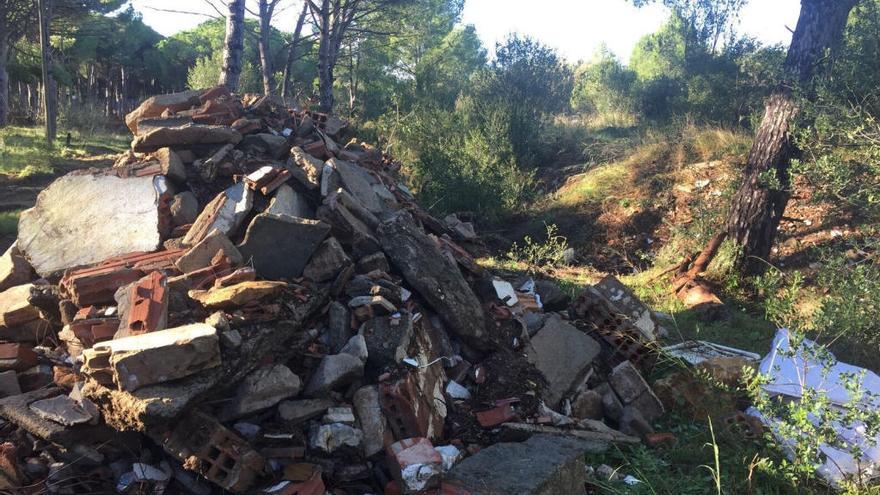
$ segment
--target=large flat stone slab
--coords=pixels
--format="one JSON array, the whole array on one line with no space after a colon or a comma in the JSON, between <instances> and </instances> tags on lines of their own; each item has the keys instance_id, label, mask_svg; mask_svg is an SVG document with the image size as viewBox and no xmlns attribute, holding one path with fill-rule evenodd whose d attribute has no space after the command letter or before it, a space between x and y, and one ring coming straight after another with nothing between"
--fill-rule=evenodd
<instances>
[{"instance_id":1,"label":"large flat stone slab","mask_svg":"<svg viewBox=\"0 0 880 495\"><path fill-rule=\"evenodd\" d=\"M573 495L585 493L586 472L584 452L603 452L608 444L541 435L537 435L522 443L499 443L484 449L456 465L448 474L443 483L465 490L471 495Z\"/></svg>"},{"instance_id":2,"label":"large flat stone slab","mask_svg":"<svg viewBox=\"0 0 880 495\"><path fill-rule=\"evenodd\" d=\"M36 205L20 215L17 245L40 275L45 276L75 266L92 264L112 257L134 252L151 252L161 247L159 199L162 177L120 178L109 174L73 173L60 178L39 194Z\"/></svg>"},{"instance_id":3,"label":"large flat stone slab","mask_svg":"<svg viewBox=\"0 0 880 495\"><path fill-rule=\"evenodd\" d=\"M561 319L557 314L546 321L543 327L531 340L527 348L528 359L546 378L549 386L544 395L547 405L552 408L574 387L585 377L593 360L600 352L600 345L592 338Z\"/></svg>"},{"instance_id":4,"label":"large flat stone slab","mask_svg":"<svg viewBox=\"0 0 880 495\"><path fill-rule=\"evenodd\" d=\"M377 232L382 248L392 263L403 275L408 284L418 292L445 321L449 325L449 329L475 347L486 347L488 342L488 334L484 320L484 313L479 301L455 264L442 254L434 241L423 232L408 213L399 213L380 224Z\"/></svg>"},{"instance_id":5,"label":"large flat stone slab","mask_svg":"<svg viewBox=\"0 0 880 495\"><path fill-rule=\"evenodd\" d=\"M140 134L134 138L131 144L132 151L145 152L154 151L160 148L167 147L173 148L188 147L195 145L238 144L242 139L242 135L237 131L226 126L208 125L186 123L186 124L155 128Z\"/></svg>"},{"instance_id":6,"label":"large flat stone slab","mask_svg":"<svg viewBox=\"0 0 880 495\"><path fill-rule=\"evenodd\" d=\"M268 213L263 213L256 216L248 227L243 242L238 246L245 263L252 265L260 276L267 279L276 280L284 278L289 279L300 277L310 258L330 232L330 226L324 222Z\"/></svg>"}]
</instances>

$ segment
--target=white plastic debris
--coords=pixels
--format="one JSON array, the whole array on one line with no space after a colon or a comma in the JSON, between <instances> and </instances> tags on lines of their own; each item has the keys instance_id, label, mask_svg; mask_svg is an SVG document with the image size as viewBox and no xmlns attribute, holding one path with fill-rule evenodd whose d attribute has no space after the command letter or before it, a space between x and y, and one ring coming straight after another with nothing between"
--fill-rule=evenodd
<instances>
[{"instance_id":1,"label":"white plastic debris","mask_svg":"<svg viewBox=\"0 0 880 495\"><path fill-rule=\"evenodd\" d=\"M681 359L693 365L716 358L727 357L741 357L754 362L760 361L760 356L754 353L710 342L702 341L687 341L679 344L668 346L663 348L664 353Z\"/></svg>"},{"instance_id":2,"label":"white plastic debris","mask_svg":"<svg viewBox=\"0 0 880 495\"><path fill-rule=\"evenodd\" d=\"M514 306L519 302L515 291L511 283L498 279L493 280L493 285L498 299L504 302L508 306Z\"/></svg>"},{"instance_id":3,"label":"white plastic debris","mask_svg":"<svg viewBox=\"0 0 880 495\"><path fill-rule=\"evenodd\" d=\"M450 380L447 385L446 390L447 395L454 399L461 400L465 400L470 399L471 395L467 388L456 382L457 381Z\"/></svg>"},{"instance_id":4,"label":"white plastic debris","mask_svg":"<svg viewBox=\"0 0 880 495\"><path fill-rule=\"evenodd\" d=\"M833 364L829 367L815 357L816 344L806 338L794 353L790 347L790 335L788 329L778 329L771 351L760 363L759 371L771 379L763 388L772 396L781 395L795 399L802 398L805 391L811 388L822 392L834 406L844 406L850 402L851 396L846 387L847 382L854 378L858 380L865 395L860 402L866 410L880 407L880 376L866 369L838 362L830 355ZM823 458L823 463L816 473L838 488L846 478L869 479L880 475L880 435L869 439L864 423L855 422L849 427L836 423L832 425L837 432L840 443L855 448L843 450L824 443L820 448ZM746 412L762 421L789 450L793 447L793 439L778 437L780 422L777 418L767 417L750 407ZM856 450L862 453L857 459L853 454Z\"/></svg>"},{"instance_id":5,"label":"white plastic debris","mask_svg":"<svg viewBox=\"0 0 880 495\"><path fill-rule=\"evenodd\" d=\"M457 462L461 459L462 455L461 451L453 445L447 445L445 446L438 446L434 448L440 455L442 459L442 466L444 474L451 470Z\"/></svg>"}]
</instances>

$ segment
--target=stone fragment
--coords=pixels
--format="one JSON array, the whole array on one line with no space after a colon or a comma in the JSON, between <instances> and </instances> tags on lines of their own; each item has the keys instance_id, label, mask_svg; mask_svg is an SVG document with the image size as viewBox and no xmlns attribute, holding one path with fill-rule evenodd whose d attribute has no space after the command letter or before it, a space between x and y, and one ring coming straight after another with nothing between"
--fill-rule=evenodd
<instances>
[{"instance_id":1,"label":"stone fragment","mask_svg":"<svg viewBox=\"0 0 880 495\"><path fill-rule=\"evenodd\" d=\"M594 390L585 390L576 397L572 403L572 411L571 416L578 419L591 419L600 420L603 416L602 396Z\"/></svg>"},{"instance_id":2,"label":"stone fragment","mask_svg":"<svg viewBox=\"0 0 880 495\"><path fill-rule=\"evenodd\" d=\"M386 433L385 418L382 412L379 400L379 388L373 385L360 388L354 395L353 402L361 429L364 435L364 457L370 457L380 452L384 449L384 441Z\"/></svg>"},{"instance_id":3,"label":"stone fragment","mask_svg":"<svg viewBox=\"0 0 880 495\"><path fill-rule=\"evenodd\" d=\"M474 240L477 236L473 224L470 222L462 222L456 214L451 214L444 218L444 222L449 229L460 239L465 240Z\"/></svg>"},{"instance_id":4,"label":"stone fragment","mask_svg":"<svg viewBox=\"0 0 880 495\"><path fill-rule=\"evenodd\" d=\"M602 395L602 402L603 412L606 417L614 421L619 421L623 413L623 405L618 397L612 390L609 390Z\"/></svg>"},{"instance_id":5,"label":"stone fragment","mask_svg":"<svg viewBox=\"0 0 880 495\"><path fill-rule=\"evenodd\" d=\"M73 172L58 179L40 193L34 207L21 213L19 224L17 245L40 275L45 277L67 268L94 263L127 253L156 251L161 245L159 196L162 189L155 184L165 180L160 177L138 177L122 179L109 174ZM76 197L75 204L70 203Z\"/></svg>"},{"instance_id":6,"label":"stone fragment","mask_svg":"<svg viewBox=\"0 0 880 495\"><path fill-rule=\"evenodd\" d=\"M499 443L484 449L457 464L444 478L444 488L456 488L461 491L452 493L467 493L471 495L495 495L502 494L535 495L583 494L586 480L585 452L603 452L608 445L545 435L536 435L521 443Z\"/></svg>"},{"instance_id":7,"label":"stone fragment","mask_svg":"<svg viewBox=\"0 0 880 495\"><path fill-rule=\"evenodd\" d=\"M195 221L183 240L184 245L191 246L199 242L215 230L219 230L223 235L232 236L250 212L253 204L253 192L243 182L234 185L219 194L205 207Z\"/></svg>"},{"instance_id":8,"label":"stone fragment","mask_svg":"<svg viewBox=\"0 0 880 495\"><path fill-rule=\"evenodd\" d=\"M378 180L374 177L365 169L355 164L341 160L331 158L328 162L335 170L340 177L342 187L351 194L354 198L368 210L374 213L379 213L383 211L382 203L375 191L373 189L373 185L378 183Z\"/></svg>"},{"instance_id":9,"label":"stone fragment","mask_svg":"<svg viewBox=\"0 0 880 495\"><path fill-rule=\"evenodd\" d=\"M417 438L404 439L390 445L387 450L391 472L397 481L403 494L416 494L438 487L443 470L443 460L439 452L435 450L429 439Z\"/></svg>"},{"instance_id":10,"label":"stone fragment","mask_svg":"<svg viewBox=\"0 0 880 495\"><path fill-rule=\"evenodd\" d=\"M310 448L330 454L345 446L356 450L360 447L363 440L363 434L360 430L344 424L324 424L320 425L315 425L310 429L309 440Z\"/></svg>"},{"instance_id":11,"label":"stone fragment","mask_svg":"<svg viewBox=\"0 0 880 495\"><path fill-rule=\"evenodd\" d=\"M242 139L241 134L235 130L225 126L207 125L184 122L169 122L167 126L157 127L136 136L131 143L132 150L136 152L149 152L165 147L189 147L195 145L228 144L238 144Z\"/></svg>"},{"instance_id":12,"label":"stone fragment","mask_svg":"<svg viewBox=\"0 0 880 495\"><path fill-rule=\"evenodd\" d=\"M356 421L352 407L331 407L326 412L322 419L323 424L340 423L354 425Z\"/></svg>"},{"instance_id":13,"label":"stone fragment","mask_svg":"<svg viewBox=\"0 0 880 495\"><path fill-rule=\"evenodd\" d=\"M609 383L625 406L633 406L649 421L653 421L660 417L665 411L662 404L634 365L629 361L624 361L615 367L609 377Z\"/></svg>"},{"instance_id":14,"label":"stone fragment","mask_svg":"<svg viewBox=\"0 0 880 495\"><path fill-rule=\"evenodd\" d=\"M192 90L188 91L154 96L144 101L133 111L126 115L125 120L127 126L134 135L138 135L138 122L141 120L159 117L167 110L173 113L191 108L200 105L199 91Z\"/></svg>"},{"instance_id":15,"label":"stone fragment","mask_svg":"<svg viewBox=\"0 0 880 495\"><path fill-rule=\"evenodd\" d=\"M321 184L321 177L324 165L322 161L305 152L299 147L293 147L290 151L291 155L288 161L288 168L297 168L305 172L301 175L305 180L304 185L311 189L317 189Z\"/></svg>"},{"instance_id":16,"label":"stone fragment","mask_svg":"<svg viewBox=\"0 0 880 495\"><path fill-rule=\"evenodd\" d=\"M30 304L29 300L34 284L25 284L10 288L0 293L0 327L14 327L26 324L40 318L39 310Z\"/></svg>"},{"instance_id":17,"label":"stone fragment","mask_svg":"<svg viewBox=\"0 0 880 495\"><path fill-rule=\"evenodd\" d=\"M293 426L323 415L334 403L329 399L320 398L318 399L305 399L281 402L278 406L278 415L279 419L289 425Z\"/></svg>"},{"instance_id":18,"label":"stone fragment","mask_svg":"<svg viewBox=\"0 0 880 495\"><path fill-rule=\"evenodd\" d=\"M561 311L567 309L571 300L570 296L560 289L558 285L545 280L535 281L535 289L541 299L545 311Z\"/></svg>"},{"instance_id":19,"label":"stone fragment","mask_svg":"<svg viewBox=\"0 0 880 495\"><path fill-rule=\"evenodd\" d=\"M180 157L173 151L169 148L165 147L158 150L152 154L152 158L159 161L161 173L176 183L186 183L186 169Z\"/></svg>"},{"instance_id":20,"label":"stone fragment","mask_svg":"<svg viewBox=\"0 0 880 495\"><path fill-rule=\"evenodd\" d=\"M358 260L356 267L358 273L364 274L376 271L388 273L390 270L390 266L385 254L381 252L378 252L365 256Z\"/></svg>"},{"instance_id":21,"label":"stone fragment","mask_svg":"<svg viewBox=\"0 0 880 495\"><path fill-rule=\"evenodd\" d=\"M184 191L174 196L169 207L173 225L178 226L190 224L196 221L199 214L199 209L198 200L192 192L188 191Z\"/></svg>"},{"instance_id":22,"label":"stone fragment","mask_svg":"<svg viewBox=\"0 0 880 495\"><path fill-rule=\"evenodd\" d=\"M328 333L327 331L328 344L332 353L338 353L351 337L351 314L347 306L336 301L330 303L328 311Z\"/></svg>"},{"instance_id":23,"label":"stone fragment","mask_svg":"<svg viewBox=\"0 0 880 495\"><path fill-rule=\"evenodd\" d=\"M14 286L25 284L31 280L33 270L17 246L17 243L13 243L0 258L0 293Z\"/></svg>"},{"instance_id":24,"label":"stone fragment","mask_svg":"<svg viewBox=\"0 0 880 495\"><path fill-rule=\"evenodd\" d=\"M300 378L284 365L277 364L273 366L266 366L259 368L247 376L238 387L234 401L224 408L219 417L220 421L226 421L239 418L258 411L272 407L283 400L296 395L302 390L302 383Z\"/></svg>"},{"instance_id":25,"label":"stone fragment","mask_svg":"<svg viewBox=\"0 0 880 495\"><path fill-rule=\"evenodd\" d=\"M119 390L132 391L145 386L186 377L202 370L220 366L220 356L219 341L216 329L202 323L197 323L180 327L98 343L91 349L83 350L84 363L83 371L99 382L104 384L115 383Z\"/></svg>"},{"instance_id":26,"label":"stone fragment","mask_svg":"<svg viewBox=\"0 0 880 495\"><path fill-rule=\"evenodd\" d=\"M339 352L355 356L363 362L367 362L368 350L364 337L361 335L355 335L349 339L349 340Z\"/></svg>"},{"instance_id":27,"label":"stone fragment","mask_svg":"<svg viewBox=\"0 0 880 495\"><path fill-rule=\"evenodd\" d=\"M179 258L175 263L176 267L183 273L188 273L211 266L213 257L220 251L236 266L243 264L243 257L239 251L226 235L216 229L211 232L203 239L194 245Z\"/></svg>"},{"instance_id":28,"label":"stone fragment","mask_svg":"<svg viewBox=\"0 0 880 495\"><path fill-rule=\"evenodd\" d=\"M592 338L561 319L558 315L554 315L545 322L544 326L531 340L527 347L528 359L547 379L548 385L544 398L548 406L552 408L571 390L582 382L590 368L591 363L600 351L600 345Z\"/></svg>"},{"instance_id":29,"label":"stone fragment","mask_svg":"<svg viewBox=\"0 0 880 495\"><path fill-rule=\"evenodd\" d=\"M52 421L65 426L71 426L88 423L94 419L93 414L87 411L78 403L66 395L58 395L54 397L33 402L28 406L40 417Z\"/></svg>"},{"instance_id":30,"label":"stone fragment","mask_svg":"<svg viewBox=\"0 0 880 495\"><path fill-rule=\"evenodd\" d=\"M248 227L244 240L238 247L246 263L253 266L261 277L272 280L297 278L301 276L308 261L330 231L330 226L323 222L267 213L263 213L256 216Z\"/></svg>"},{"instance_id":31,"label":"stone fragment","mask_svg":"<svg viewBox=\"0 0 880 495\"><path fill-rule=\"evenodd\" d=\"M211 309L217 309L232 308L245 305L263 298L277 294L289 284L284 282L266 281L246 281L234 285L222 287L215 287L208 290L192 290L188 292L189 297L197 301L205 307Z\"/></svg>"},{"instance_id":32,"label":"stone fragment","mask_svg":"<svg viewBox=\"0 0 880 495\"><path fill-rule=\"evenodd\" d=\"M654 431L647 419L643 415L638 408L631 406L624 406L619 422L619 429L621 433L642 438Z\"/></svg>"},{"instance_id":33,"label":"stone fragment","mask_svg":"<svg viewBox=\"0 0 880 495\"><path fill-rule=\"evenodd\" d=\"M267 155L274 159L280 159L287 151L288 145L285 137L267 133L249 134L243 138L239 146L240 149L259 155Z\"/></svg>"},{"instance_id":34,"label":"stone fragment","mask_svg":"<svg viewBox=\"0 0 880 495\"><path fill-rule=\"evenodd\" d=\"M290 186L283 184L276 190L272 199L268 207L265 212L277 215L286 215L300 218L311 219L315 219L315 211L308 202L303 194L295 190Z\"/></svg>"},{"instance_id":35,"label":"stone fragment","mask_svg":"<svg viewBox=\"0 0 880 495\"><path fill-rule=\"evenodd\" d=\"M22 392L18 381L17 374L14 370L9 370L0 372L0 398L21 394Z\"/></svg>"},{"instance_id":36,"label":"stone fragment","mask_svg":"<svg viewBox=\"0 0 880 495\"><path fill-rule=\"evenodd\" d=\"M305 390L305 394L312 397L325 395L331 391L350 384L356 379L363 375L364 363L361 359L353 355L345 353L325 356L311 377Z\"/></svg>"},{"instance_id":37,"label":"stone fragment","mask_svg":"<svg viewBox=\"0 0 880 495\"><path fill-rule=\"evenodd\" d=\"M442 254L434 241L422 232L408 213L398 213L380 224L377 233L383 249L397 269L401 272L408 283L422 296L447 324L450 330L474 347L485 348L488 344L488 335L484 319L484 313L479 301L455 264Z\"/></svg>"},{"instance_id":38,"label":"stone fragment","mask_svg":"<svg viewBox=\"0 0 880 495\"><path fill-rule=\"evenodd\" d=\"M332 226L332 234L342 244L350 248L352 253L356 258L361 257L380 251L379 241L375 237L370 227L357 217L345 206L337 201L337 196L331 195L326 199L324 204L317 209L317 217Z\"/></svg>"},{"instance_id":39,"label":"stone fragment","mask_svg":"<svg viewBox=\"0 0 880 495\"><path fill-rule=\"evenodd\" d=\"M236 330L225 330L220 335L220 341L223 346L230 349L235 349L240 347L242 343L242 337L240 333Z\"/></svg>"},{"instance_id":40,"label":"stone fragment","mask_svg":"<svg viewBox=\"0 0 880 495\"><path fill-rule=\"evenodd\" d=\"M352 263L351 260L337 240L333 237L329 237L322 243L314 253L303 271L304 276L316 282L325 282L334 279L340 270Z\"/></svg>"},{"instance_id":41,"label":"stone fragment","mask_svg":"<svg viewBox=\"0 0 880 495\"><path fill-rule=\"evenodd\" d=\"M413 337L412 315L408 312L401 312L401 316L397 318L385 316L374 317L363 325L361 332L366 342L368 353L368 364L378 369L389 366L395 366L408 356L408 350Z\"/></svg>"},{"instance_id":42,"label":"stone fragment","mask_svg":"<svg viewBox=\"0 0 880 495\"><path fill-rule=\"evenodd\" d=\"M447 445L443 446L438 446L434 448L440 455L442 459L443 473L450 471L458 461L462 458L463 454L460 450L453 445Z\"/></svg>"}]
</instances>

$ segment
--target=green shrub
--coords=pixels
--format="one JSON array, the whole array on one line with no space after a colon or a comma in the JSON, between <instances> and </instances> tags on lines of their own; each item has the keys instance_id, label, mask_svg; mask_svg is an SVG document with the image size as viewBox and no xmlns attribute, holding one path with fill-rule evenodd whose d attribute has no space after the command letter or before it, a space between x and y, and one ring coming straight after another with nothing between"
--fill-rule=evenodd
<instances>
[{"instance_id":1,"label":"green shrub","mask_svg":"<svg viewBox=\"0 0 880 495\"><path fill-rule=\"evenodd\" d=\"M558 234L558 230L556 224L545 224L546 232L546 236L544 242L537 242L527 235L523 240L522 246L515 242L511 247L507 254L508 261L521 262L533 267L541 267L545 266L558 267L565 264L566 251L569 249L567 238Z\"/></svg>"}]
</instances>

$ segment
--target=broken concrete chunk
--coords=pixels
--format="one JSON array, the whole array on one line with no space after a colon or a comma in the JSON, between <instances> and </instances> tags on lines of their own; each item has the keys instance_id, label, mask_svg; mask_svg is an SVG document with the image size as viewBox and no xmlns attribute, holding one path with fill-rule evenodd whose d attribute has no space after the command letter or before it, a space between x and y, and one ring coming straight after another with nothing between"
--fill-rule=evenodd
<instances>
[{"instance_id":1,"label":"broken concrete chunk","mask_svg":"<svg viewBox=\"0 0 880 495\"><path fill-rule=\"evenodd\" d=\"M366 170L355 164L333 158L327 162L332 165L336 172L339 174L342 186L368 210L374 213L381 213L383 209L381 200L373 189L373 185L379 181Z\"/></svg>"},{"instance_id":2,"label":"broken concrete chunk","mask_svg":"<svg viewBox=\"0 0 880 495\"><path fill-rule=\"evenodd\" d=\"M71 267L90 264L127 253L156 251L161 245L160 227L159 190L154 182L154 177L137 177L122 179L112 175L73 172L58 179L40 193L34 207L21 213L17 244L40 275L45 277Z\"/></svg>"},{"instance_id":3,"label":"broken concrete chunk","mask_svg":"<svg viewBox=\"0 0 880 495\"><path fill-rule=\"evenodd\" d=\"M602 395L594 390L585 390L578 395L572 403L572 411L571 416L578 419L593 419L598 420L602 419L603 415Z\"/></svg>"},{"instance_id":4,"label":"broken concrete chunk","mask_svg":"<svg viewBox=\"0 0 880 495\"><path fill-rule=\"evenodd\" d=\"M148 130L144 133L136 136L131 143L132 150L136 152L147 152L156 150L163 147L188 147L194 145L229 144L238 144L242 139L241 134L235 130L225 126L195 124L191 123L169 123L167 127L163 126Z\"/></svg>"},{"instance_id":5,"label":"broken concrete chunk","mask_svg":"<svg viewBox=\"0 0 880 495\"><path fill-rule=\"evenodd\" d=\"M549 387L545 392L544 399L549 407L554 408L564 396L584 379L594 358L599 354L600 346L595 340L563 320L558 316L554 315L545 322L544 326L531 340L527 348L528 360L546 377Z\"/></svg>"},{"instance_id":6,"label":"broken concrete chunk","mask_svg":"<svg viewBox=\"0 0 880 495\"><path fill-rule=\"evenodd\" d=\"M339 352L355 356L363 362L366 363L368 355L367 345L363 336L361 335L355 335L349 339L349 340Z\"/></svg>"},{"instance_id":7,"label":"broken concrete chunk","mask_svg":"<svg viewBox=\"0 0 880 495\"><path fill-rule=\"evenodd\" d=\"M220 365L220 355L219 342L216 329L200 322L180 327L98 343L91 349L83 350L84 363L83 371L102 384L115 383L119 390L132 391L145 386L186 377L199 371L215 367Z\"/></svg>"},{"instance_id":8,"label":"broken concrete chunk","mask_svg":"<svg viewBox=\"0 0 880 495\"><path fill-rule=\"evenodd\" d=\"M202 240L214 230L218 230L223 234L229 236L235 233L241 224L250 212L253 204L253 192L243 182L234 185L222 192L209 203L205 207L183 239L183 244L191 246Z\"/></svg>"},{"instance_id":9,"label":"broken concrete chunk","mask_svg":"<svg viewBox=\"0 0 880 495\"><path fill-rule=\"evenodd\" d=\"M309 204L304 195L283 183L276 191L268 207L265 212L277 215L286 215L300 218L311 219L315 219L315 211Z\"/></svg>"},{"instance_id":10,"label":"broken concrete chunk","mask_svg":"<svg viewBox=\"0 0 880 495\"><path fill-rule=\"evenodd\" d=\"M331 399L307 399L281 402L278 407L278 416L280 420L292 426L321 416L334 404Z\"/></svg>"},{"instance_id":11,"label":"broken concrete chunk","mask_svg":"<svg viewBox=\"0 0 880 495\"><path fill-rule=\"evenodd\" d=\"M31 280L32 272L32 268L18 248L16 243L13 243L0 258L0 292L4 291L14 286L25 284Z\"/></svg>"},{"instance_id":12,"label":"broken concrete chunk","mask_svg":"<svg viewBox=\"0 0 880 495\"><path fill-rule=\"evenodd\" d=\"M223 287L215 287L208 290L192 290L188 292L189 297L197 301L208 309L215 309L232 308L245 305L263 298L276 294L289 285L285 282L263 281L246 281L234 285Z\"/></svg>"},{"instance_id":13,"label":"broken concrete chunk","mask_svg":"<svg viewBox=\"0 0 880 495\"><path fill-rule=\"evenodd\" d=\"M361 332L364 336L369 354L368 364L379 369L390 366L395 366L408 356L408 352L413 336L412 315L408 312L402 312L399 318L383 316L373 318L364 324Z\"/></svg>"},{"instance_id":14,"label":"broken concrete chunk","mask_svg":"<svg viewBox=\"0 0 880 495\"><path fill-rule=\"evenodd\" d=\"M439 485L443 469L443 460L439 452L435 450L433 444L426 438L416 438L402 439L390 445L387 450L390 461L390 468L401 489L403 494L416 494L435 488Z\"/></svg>"},{"instance_id":15,"label":"broken concrete chunk","mask_svg":"<svg viewBox=\"0 0 880 495\"><path fill-rule=\"evenodd\" d=\"M324 424L322 425L315 425L310 429L309 440L310 448L328 453L332 453L341 448L346 447L354 449L359 448L363 440L363 434L360 430L344 424Z\"/></svg>"},{"instance_id":16,"label":"broken concrete chunk","mask_svg":"<svg viewBox=\"0 0 880 495\"><path fill-rule=\"evenodd\" d=\"M224 255L236 266L241 265L243 261L242 255L228 237L220 231L215 229L211 232L203 239L194 245L174 263L180 271L184 273L189 273L212 265L212 260L218 251L222 251Z\"/></svg>"},{"instance_id":17,"label":"broken concrete chunk","mask_svg":"<svg viewBox=\"0 0 880 495\"><path fill-rule=\"evenodd\" d=\"M371 229L348 209L338 201L336 196L331 195L317 211L317 217L332 226L333 236L339 240L343 245L351 248L352 254L356 257L362 257L380 251L380 246Z\"/></svg>"},{"instance_id":18,"label":"broken concrete chunk","mask_svg":"<svg viewBox=\"0 0 880 495\"><path fill-rule=\"evenodd\" d=\"M28 406L40 417L52 421L65 426L71 426L88 423L94 419L94 415L86 410L74 400L66 395L59 395L54 397L33 402Z\"/></svg>"},{"instance_id":19,"label":"broken concrete chunk","mask_svg":"<svg viewBox=\"0 0 880 495\"><path fill-rule=\"evenodd\" d=\"M140 120L159 117L167 110L171 112L176 112L189 109L200 104L199 91L192 90L188 91L154 96L144 101L133 111L126 115L125 120L127 126L134 135L138 135L138 123Z\"/></svg>"},{"instance_id":20,"label":"broken concrete chunk","mask_svg":"<svg viewBox=\"0 0 880 495\"><path fill-rule=\"evenodd\" d=\"M281 158L287 151L288 146L286 138L268 133L249 134L243 138L239 147L243 151L261 155L267 155L272 158L277 159Z\"/></svg>"},{"instance_id":21,"label":"broken concrete chunk","mask_svg":"<svg viewBox=\"0 0 880 495\"><path fill-rule=\"evenodd\" d=\"M473 495L519 494L523 495L583 494L586 475L584 452L601 452L608 446L577 440L537 434L524 443L501 443L493 445L462 461L449 472L444 483Z\"/></svg>"},{"instance_id":22,"label":"broken concrete chunk","mask_svg":"<svg viewBox=\"0 0 880 495\"><path fill-rule=\"evenodd\" d=\"M354 425L355 421L354 413L351 407L331 407L326 412L321 421L322 423L327 424L338 423Z\"/></svg>"},{"instance_id":23,"label":"broken concrete chunk","mask_svg":"<svg viewBox=\"0 0 880 495\"><path fill-rule=\"evenodd\" d=\"M284 365L276 364L277 365L259 368L247 376L238 387L234 401L224 408L220 415L222 422L234 419L271 407L283 400L296 395L302 390L302 383L300 378Z\"/></svg>"},{"instance_id":24,"label":"broken concrete chunk","mask_svg":"<svg viewBox=\"0 0 880 495\"><path fill-rule=\"evenodd\" d=\"M304 276L316 282L325 282L334 279L340 270L352 262L338 241L333 237L328 237L318 248L314 253L303 271Z\"/></svg>"},{"instance_id":25,"label":"broken concrete chunk","mask_svg":"<svg viewBox=\"0 0 880 495\"><path fill-rule=\"evenodd\" d=\"M10 288L0 293L0 327L14 327L26 324L40 318L39 310L30 304L29 300L34 284L25 284Z\"/></svg>"},{"instance_id":26,"label":"broken concrete chunk","mask_svg":"<svg viewBox=\"0 0 880 495\"><path fill-rule=\"evenodd\" d=\"M379 400L379 391L377 386L366 386L361 388L354 394L353 401L359 422L364 435L364 457L370 457L380 452L384 449L385 427L385 418L382 412Z\"/></svg>"},{"instance_id":27,"label":"broken concrete chunk","mask_svg":"<svg viewBox=\"0 0 880 495\"><path fill-rule=\"evenodd\" d=\"M441 253L435 242L422 231L408 213L398 213L380 224L377 233L383 249L394 265L403 275L406 280L431 306L444 320L452 331L464 340L475 347L484 348L488 345L488 335L485 324L483 310L478 299L465 280L457 266Z\"/></svg>"},{"instance_id":28,"label":"broken concrete chunk","mask_svg":"<svg viewBox=\"0 0 880 495\"><path fill-rule=\"evenodd\" d=\"M298 168L304 172L303 176L306 180L303 184L311 189L317 189L321 184L321 176L324 166L323 161L312 156L305 152L299 147L293 147L290 151L291 155L288 161L288 168Z\"/></svg>"},{"instance_id":29,"label":"broken concrete chunk","mask_svg":"<svg viewBox=\"0 0 880 495\"><path fill-rule=\"evenodd\" d=\"M173 151L169 148L165 147L158 150L152 154L152 157L159 162L161 173L176 183L184 183L186 180L186 169L180 157Z\"/></svg>"},{"instance_id":30,"label":"broken concrete chunk","mask_svg":"<svg viewBox=\"0 0 880 495\"><path fill-rule=\"evenodd\" d=\"M660 417L665 411L661 402L636 368L630 361L624 361L614 368L609 378L609 383L625 406L631 406L637 409L647 421L653 421Z\"/></svg>"},{"instance_id":31,"label":"broken concrete chunk","mask_svg":"<svg viewBox=\"0 0 880 495\"><path fill-rule=\"evenodd\" d=\"M305 394L312 397L325 395L331 391L350 384L356 379L363 375L364 363L359 357L345 353L325 356L313 374L305 390Z\"/></svg>"},{"instance_id":32,"label":"broken concrete chunk","mask_svg":"<svg viewBox=\"0 0 880 495\"><path fill-rule=\"evenodd\" d=\"M330 231L330 226L322 222L281 215L263 213L256 216L248 227L244 240L238 247L246 263L253 266L261 277L274 280L296 278L301 276L307 263L315 251Z\"/></svg>"},{"instance_id":33,"label":"broken concrete chunk","mask_svg":"<svg viewBox=\"0 0 880 495\"><path fill-rule=\"evenodd\" d=\"M365 256L358 260L356 267L358 273L364 274L376 271L388 273L390 270L390 266L383 252L377 252L372 254Z\"/></svg>"},{"instance_id":34,"label":"broken concrete chunk","mask_svg":"<svg viewBox=\"0 0 880 495\"><path fill-rule=\"evenodd\" d=\"M198 200L192 192L188 191L184 191L175 195L169 207L171 215L172 223L176 226L186 225L195 222L199 214L199 209Z\"/></svg>"}]
</instances>

